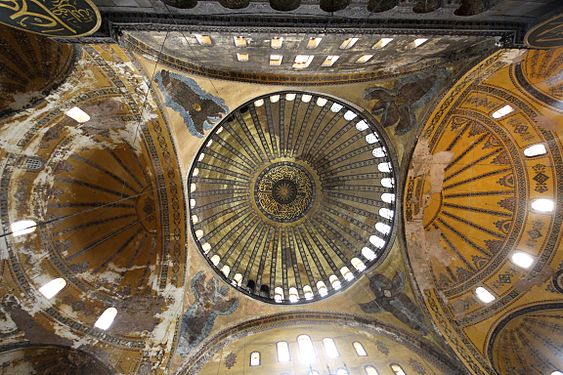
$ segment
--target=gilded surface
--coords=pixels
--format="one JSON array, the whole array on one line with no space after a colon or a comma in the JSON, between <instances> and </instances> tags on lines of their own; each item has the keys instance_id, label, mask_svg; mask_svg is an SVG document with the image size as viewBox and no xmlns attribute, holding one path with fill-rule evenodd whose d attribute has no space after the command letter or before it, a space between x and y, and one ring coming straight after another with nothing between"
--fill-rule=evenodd
<instances>
[{"instance_id":1,"label":"gilded surface","mask_svg":"<svg viewBox=\"0 0 563 375\"><path fill-rule=\"evenodd\" d=\"M244 292L265 300L288 300L291 290L296 290L292 298L302 302L322 297L350 284L362 269L383 259L394 222L394 166L388 155L391 151L377 128L355 110L331 98L300 92L281 92L254 99L230 114L210 135L196 158L189 179L192 228L200 249L223 277ZM385 228L381 232L374 229L377 222ZM375 256L367 258L365 248Z\"/></svg>"},{"instance_id":2,"label":"gilded surface","mask_svg":"<svg viewBox=\"0 0 563 375\"><path fill-rule=\"evenodd\" d=\"M562 189L562 166L560 81L557 77L561 69L561 48L546 51L532 50L526 52L506 51L491 56L464 76L445 97L426 123L412 158L405 187L404 214L409 257L418 286L424 294L435 321L458 353L475 374L489 373L483 358L497 353L487 353L486 347L492 331L502 316L526 305L561 301L561 295L550 284L561 261L560 242L562 219L558 212L541 212L531 208L531 202L539 198L553 201L555 207L561 207ZM534 359L508 370L498 362L492 362L500 373L534 373L538 360ZM515 249L528 253L534 260L529 269L520 267L510 260ZM489 303L482 303L474 294L477 287L486 287L496 298ZM531 157L525 155L524 150L535 144L543 144L547 152ZM517 362L523 350L504 355L502 362ZM508 104L512 111L502 116L495 115L496 111ZM452 339L452 328L459 336L458 340ZM545 352L545 358L552 358L553 353Z\"/></svg>"},{"instance_id":3,"label":"gilded surface","mask_svg":"<svg viewBox=\"0 0 563 375\"><path fill-rule=\"evenodd\" d=\"M85 36L93 34L99 27L101 23L101 17L94 3L89 0L0 0L0 23L26 31L35 33L51 37L56 37L60 38Z\"/></svg>"}]
</instances>

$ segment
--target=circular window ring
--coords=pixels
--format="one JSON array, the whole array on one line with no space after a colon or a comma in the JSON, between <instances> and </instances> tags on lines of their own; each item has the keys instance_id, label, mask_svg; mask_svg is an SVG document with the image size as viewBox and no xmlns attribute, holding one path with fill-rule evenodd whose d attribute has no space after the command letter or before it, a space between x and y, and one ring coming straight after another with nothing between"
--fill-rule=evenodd
<instances>
[{"instance_id":1,"label":"circular window ring","mask_svg":"<svg viewBox=\"0 0 563 375\"><path fill-rule=\"evenodd\" d=\"M231 112L210 132L195 156L188 178L190 230L200 252L219 276L237 290L259 301L275 304L305 304L324 299L350 286L365 271L383 262L394 241L401 199L398 178L397 158L385 132L369 113L345 101L323 93L287 90L258 96L241 105ZM292 208L287 210L290 216L282 218L269 217L268 212L285 211L284 205L296 203L303 196L302 211ZM288 164L295 170L296 179L287 171L276 177L269 176L268 168ZM256 186L262 186L261 191L272 196L261 208ZM374 228L377 222L387 223L388 232L380 233ZM394 201L384 202L381 197L384 192L394 195ZM388 163L390 171L380 172L378 164ZM383 241L377 248L371 237L378 237ZM392 187L383 187L381 179L390 180ZM261 184L258 176L266 176L270 180ZM384 149L383 156L379 156L374 148ZM373 252L368 256L363 255L365 247ZM386 216L381 214L381 208L388 209ZM278 189L269 193L268 186Z\"/></svg>"}]
</instances>

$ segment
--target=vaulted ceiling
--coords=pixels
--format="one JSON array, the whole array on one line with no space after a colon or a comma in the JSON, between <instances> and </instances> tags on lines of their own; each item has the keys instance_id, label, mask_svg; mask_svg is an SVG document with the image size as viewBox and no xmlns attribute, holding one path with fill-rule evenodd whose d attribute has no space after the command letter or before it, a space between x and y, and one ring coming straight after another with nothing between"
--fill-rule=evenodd
<instances>
[{"instance_id":1,"label":"vaulted ceiling","mask_svg":"<svg viewBox=\"0 0 563 375\"><path fill-rule=\"evenodd\" d=\"M199 1L195 8L177 9L152 0L144 2L97 1L103 20L101 29L85 43L72 45L1 27L0 40L7 53L0 56L0 272L0 368L8 373L169 374L311 374L348 369L351 374L392 373L395 364L407 374L549 374L563 368L561 361L562 254L561 249L562 84L561 79L563 49L557 43L557 17L536 28L525 40L547 49L499 48L520 44L540 13L553 13L557 7L549 2L515 2L510 10L502 3L487 10L470 1L447 3L430 10L415 2L403 2L389 10L375 8L375 2L355 1L332 14L307 1L285 14L270 10L277 2ZM299 336L311 338L312 359L299 354ZM288 342L290 361L280 363L275 345ZM328 356L324 339L332 337L340 356ZM117 312L109 328L100 323L100 315ZM260 353L259 366L250 366L252 352ZM367 355L354 350L353 341L362 343ZM45 288L52 280L60 287L53 292ZM338 56L330 66L322 66L329 56ZM295 21L291 29L278 28L282 23ZM342 28L324 25L340 19ZM375 27L388 19L389 28Z\"/></svg>"}]
</instances>

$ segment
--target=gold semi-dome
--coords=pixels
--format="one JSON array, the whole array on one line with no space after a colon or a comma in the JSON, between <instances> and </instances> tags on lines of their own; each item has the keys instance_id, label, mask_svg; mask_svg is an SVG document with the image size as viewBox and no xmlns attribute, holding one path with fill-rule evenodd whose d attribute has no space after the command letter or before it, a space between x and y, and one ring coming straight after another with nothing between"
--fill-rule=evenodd
<instances>
[{"instance_id":1,"label":"gold semi-dome","mask_svg":"<svg viewBox=\"0 0 563 375\"><path fill-rule=\"evenodd\" d=\"M189 177L191 220L192 231L200 250L218 273L237 289L266 302L287 303L304 303L325 297L351 284L362 271L383 259L392 239L395 216L395 169L390 149L382 133L364 114L341 101L327 96L304 92L278 92L256 98L244 104L230 114L214 129L197 155Z\"/></svg>"}]
</instances>

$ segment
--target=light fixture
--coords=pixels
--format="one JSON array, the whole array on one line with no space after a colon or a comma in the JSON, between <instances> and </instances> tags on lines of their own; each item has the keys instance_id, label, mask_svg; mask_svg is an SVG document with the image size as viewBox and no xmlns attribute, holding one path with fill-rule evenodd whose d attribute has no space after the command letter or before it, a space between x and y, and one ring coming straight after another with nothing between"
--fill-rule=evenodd
<instances>
[{"instance_id":1,"label":"light fixture","mask_svg":"<svg viewBox=\"0 0 563 375\"><path fill-rule=\"evenodd\" d=\"M23 235L31 233L35 231L37 226L36 222L32 220L21 220L13 222L10 226L11 232L11 233L14 237Z\"/></svg>"},{"instance_id":2,"label":"light fixture","mask_svg":"<svg viewBox=\"0 0 563 375\"><path fill-rule=\"evenodd\" d=\"M514 111L514 108L509 105L506 105L502 107L494 112L493 112L491 116L495 119L499 119Z\"/></svg>"},{"instance_id":3,"label":"light fixture","mask_svg":"<svg viewBox=\"0 0 563 375\"><path fill-rule=\"evenodd\" d=\"M553 200L549 199L539 198L541 199L536 199L531 202L531 208L536 211L546 213L551 212L555 209Z\"/></svg>"},{"instance_id":4,"label":"light fixture","mask_svg":"<svg viewBox=\"0 0 563 375\"><path fill-rule=\"evenodd\" d=\"M382 38L372 46L372 49L381 49L383 48L390 43L393 39L394 38Z\"/></svg>"},{"instance_id":5,"label":"light fixture","mask_svg":"<svg viewBox=\"0 0 563 375\"><path fill-rule=\"evenodd\" d=\"M110 307L105 310L97 320L94 325L96 327L103 330L107 330L112 324L117 314L117 309L113 307Z\"/></svg>"},{"instance_id":6,"label":"light fixture","mask_svg":"<svg viewBox=\"0 0 563 375\"><path fill-rule=\"evenodd\" d=\"M483 287L478 287L475 289L475 293L478 299L484 303L488 304L496 299L494 295L485 288Z\"/></svg>"},{"instance_id":7,"label":"light fixture","mask_svg":"<svg viewBox=\"0 0 563 375\"><path fill-rule=\"evenodd\" d=\"M64 114L73 119L79 123L84 123L90 120L91 119L89 115L84 111L78 107L75 106L65 112L66 113Z\"/></svg>"},{"instance_id":8,"label":"light fixture","mask_svg":"<svg viewBox=\"0 0 563 375\"><path fill-rule=\"evenodd\" d=\"M511 261L516 265L522 268L527 269L533 264L534 260L532 256L525 252L521 251L514 251L511 256Z\"/></svg>"},{"instance_id":9,"label":"light fixture","mask_svg":"<svg viewBox=\"0 0 563 375\"><path fill-rule=\"evenodd\" d=\"M52 298L60 292L66 285L66 281L62 278L57 278L50 281L41 287L40 286L39 291L45 298L50 299Z\"/></svg>"},{"instance_id":10,"label":"light fixture","mask_svg":"<svg viewBox=\"0 0 563 375\"><path fill-rule=\"evenodd\" d=\"M546 154L547 152L546 148L544 144L538 143L540 144L536 144L526 147L523 152L526 157L532 157Z\"/></svg>"}]
</instances>

